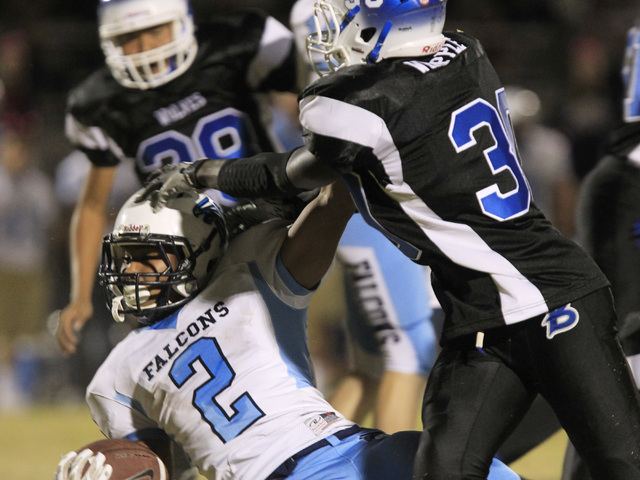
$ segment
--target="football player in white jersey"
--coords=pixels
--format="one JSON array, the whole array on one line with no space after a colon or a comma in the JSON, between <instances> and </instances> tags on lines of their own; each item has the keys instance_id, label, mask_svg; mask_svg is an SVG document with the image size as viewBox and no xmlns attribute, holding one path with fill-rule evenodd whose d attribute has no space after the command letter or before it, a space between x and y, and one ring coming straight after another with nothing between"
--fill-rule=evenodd
<instances>
[{"instance_id":1,"label":"football player in white jersey","mask_svg":"<svg viewBox=\"0 0 640 480\"><path fill-rule=\"evenodd\" d=\"M415 428L427 375L433 365L438 349L436 326L441 320L441 310L434 295L430 291L428 268L415 263L403 255L378 232L368 226L359 213L355 214L347 226L337 251L336 259L341 267L347 313L345 317L349 370L339 382L328 401L350 419L360 423L372 411L375 426L389 433ZM291 9L290 26L294 34L299 57L299 76L302 89L318 77L310 63L306 50L306 38L315 31L313 11L315 0L298 0ZM324 63L324 57L315 56L311 60Z\"/></svg>"},{"instance_id":2,"label":"football player in white jersey","mask_svg":"<svg viewBox=\"0 0 640 480\"><path fill-rule=\"evenodd\" d=\"M618 338L609 281L586 251L555 229L534 202L521 163L501 81L478 39L461 31L443 31L447 0L317 0L314 9L318 27L308 44L308 51L323 54L330 73L305 88L300 97L300 121L305 130L305 147L283 154L262 154L246 159L204 160L163 172L154 188L159 205L174 193L191 188L216 188L239 197L253 197L290 194L343 177L362 216L414 261L432 267L432 286L445 313L440 352L427 383L422 411L423 434L416 460L416 479L485 478L497 450L525 415L538 393L547 400L595 479L635 480L640 478L640 396Z\"/></svg>"},{"instance_id":3,"label":"football player in white jersey","mask_svg":"<svg viewBox=\"0 0 640 480\"><path fill-rule=\"evenodd\" d=\"M175 465L170 452L182 451L206 478L212 480L340 479L409 480L420 433L416 431L387 435L378 430L365 429L344 418L329 405L315 387L306 341L306 311L311 296L331 263L341 234L355 208L342 181L321 193L290 227L286 221L275 219L252 226L228 241L225 222L218 207L207 197L191 191L171 200L158 212L136 193L121 209L112 233L105 237L100 274L114 320L132 320L140 325L114 348L87 389L87 400L94 420L107 437L141 441L150 446L168 467ZM108 480L108 472L98 454L65 455L58 468L56 480L69 480L85 464L97 464L81 480ZM490 480L519 479L516 474L499 461L494 461ZM190 476L172 466L171 478L175 480Z\"/></svg>"},{"instance_id":4,"label":"football player in white jersey","mask_svg":"<svg viewBox=\"0 0 640 480\"><path fill-rule=\"evenodd\" d=\"M69 140L91 160L91 168L74 214L71 230L71 300L61 312L56 337L63 353L72 354L76 351L83 326L93 314L92 291L99 246L107 221L107 199L111 191L117 164L132 161L141 182L165 162L189 162L201 157L230 158L279 149L253 99L255 94L296 89L296 54L292 33L273 18L254 11L202 18L196 23L188 0L100 0L98 8L99 32L106 63L69 93L66 132ZM429 309L425 301L405 302L400 298L407 290L384 289L384 284L377 282L376 296L361 296L369 306L378 301L385 302L375 315L380 327L378 336L388 338L387 349L393 351L394 368L400 371L395 380L409 383L416 391L424 381L424 376L434 360L433 349L424 345L435 340L426 318ZM398 308L404 317L411 318L412 339L395 322ZM367 376L371 371L370 360L380 363L380 353L373 355L365 348L357 349L358 357L368 361ZM217 192L216 201L223 207L233 205L238 201ZM400 416L415 422L415 409L407 410L398 405L396 410L407 412ZM380 268L397 270L401 265L386 260ZM416 282L421 281L415 266L404 272L405 277L411 272ZM395 410L384 410L388 416L395 419ZM398 390L395 395L408 399ZM414 426L405 422L404 429Z\"/></svg>"}]
</instances>

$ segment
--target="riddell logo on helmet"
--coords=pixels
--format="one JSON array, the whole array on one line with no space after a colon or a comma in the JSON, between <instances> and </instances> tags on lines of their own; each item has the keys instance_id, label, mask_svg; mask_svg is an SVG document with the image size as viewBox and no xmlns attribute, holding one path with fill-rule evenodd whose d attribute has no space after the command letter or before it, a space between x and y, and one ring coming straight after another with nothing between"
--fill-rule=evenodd
<instances>
[{"instance_id":1,"label":"riddell logo on helmet","mask_svg":"<svg viewBox=\"0 0 640 480\"><path fill-rule=\"evenodd\" d=\"M149 225L125 225L121 227L120 228L120 232L121 234L130 233L135 233L144 234L148 233L149 229Z\"/></svg>"},{"instance_id":2,"label":"riddell logo on helmet","mask_svg":"<svg viewBox=\"0 0 640 480\"><path fill-rule=\"evenodd\" d=\"M434 54L440 51L444 43L444 41L434 45L429 45L424 47L423 50L423 54L428 55Z\"/></svg>"},{"instance_id":3,"label":"riddell logo on helmet","mask_svg":"<svg viewBox=\"0 0 640 480\"><path fill-rule=\"evenodd\" d=\"M127 14L127 18L136 18L140 17L145 18L152 14L152 12L148 10L143 10L141 11L137 11L131 12Z\"/></svg>"}]
</instances>

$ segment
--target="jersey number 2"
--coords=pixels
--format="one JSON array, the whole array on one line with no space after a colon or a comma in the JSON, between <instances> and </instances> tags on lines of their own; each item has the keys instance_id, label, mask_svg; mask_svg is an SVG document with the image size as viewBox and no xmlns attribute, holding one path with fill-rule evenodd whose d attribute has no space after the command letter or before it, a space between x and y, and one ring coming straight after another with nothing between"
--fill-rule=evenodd
<instances>
[{"instance_id":1,"label":"jersey number 2","mask_svg":"<svg viewBox=\"0 0 640 480\"><path fill-rule=\"evenodd\" d=\"M230 404L231 415L227 413L215 398L231 385L235 377L235 373L224 356L215 338L201 338L189 346L175 361L170 372L171 379L178 388L182 388L191 377L197 373L193 366L198 361L208 374L210 379L194 389L193 404L221 441L226 443L239 435L259 419L265 415L246 391Z\"/></svg>"},{"instance_id":2,"label":"jersey number 2","mask_svg":"<svg viewBox=\"0 0 640 480\"><path fill-rule=\"evenodd\" d=\"M476 130L484 127L488 128L494 140L494 145L484 150L484 156L494 176L506 170L510 173L515 182L515 188L504 194L496 183L476 192L477 198L484 214L499 221L505 221L522 215L529 210L531 198L528 184L523 173L517 157L515 139L507 113L504 89L500 89L496 94L500 112L492 105L484 99L477 99L453 113L449 133L450 138L457 152L462 152L475 146L476 140L473 135Z\"/></svg>"}]
</instances>

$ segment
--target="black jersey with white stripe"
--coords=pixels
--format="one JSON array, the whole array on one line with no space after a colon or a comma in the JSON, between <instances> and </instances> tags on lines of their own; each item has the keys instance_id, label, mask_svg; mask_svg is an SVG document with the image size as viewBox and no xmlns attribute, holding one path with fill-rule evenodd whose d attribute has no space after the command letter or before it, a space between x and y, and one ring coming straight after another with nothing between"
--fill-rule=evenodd
<instances>
[{"instance_id":1,"label":"black jersey with white stripe","mask_svg":"<svg viewBox=\"0 0 640 480\"><path fill-rule=\"evenodd\" d=\"M167 163L193 161L199 158L230 158L250 156L258 152L275 150L274 140L262 123L259 108L254 94L271 90L294 91L296 78L294 41L291 32L274 19L255 10L237 15L217 17L197 26L198 54L190 68L178 78L155 89L141 90L122 87L114 79L106 66L96 71L69 93L66 129L67 137L98 166L114 166L127 157L135 159L137 171L142 181L151 172Z\"/></svg>"},{"instance_id":2,"label":"black jersey with white stripe","mask_svg":"<svg viewBox=\"0 0 640 480\"><path fill-rule=\"evenodd\" d=\"M609 284L585 251L557 231L535 205L522 170L501 82L478 41L461 32L448 32L446 44L438 54L429 57L388 59L379 63L345 67L312 83L301 95L301 118L307 146L318 158L342 172L361 213L370 224L381 231L409 257L432 268L434 290L448 318L442 340L536 317Z\"/></svg>"}]
</instances>

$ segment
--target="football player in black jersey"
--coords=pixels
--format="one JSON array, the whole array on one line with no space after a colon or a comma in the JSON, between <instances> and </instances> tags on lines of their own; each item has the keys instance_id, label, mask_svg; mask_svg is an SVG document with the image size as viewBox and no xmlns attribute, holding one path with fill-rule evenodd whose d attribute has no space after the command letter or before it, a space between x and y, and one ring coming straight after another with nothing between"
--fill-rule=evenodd
<instances>
[{"instance_id":1,"label":"football player in black jersey","mask_svg":"<svg viewBox=\"0 0 640 480\"><path fill-rule=\"evenodd\" d=\"M612 133L605 155L584 180L579 203L578 218L581 238L585 247L610 280L618 317L618 325L622 347L635 375L636 384L640 389L640 18L629 32L623 74L625 88L624 109L624 123ZM563 480L590 480L589 474L585 470L585 464L575 455L575 450L570 444L565 459Z\"/></svg>"},{"instance_id":2,"label":"football player in black jersey","mask_svg":"<svg viewBox=\"0 0 640 480\"><path fill-rule=\"evenodd\" d=\"M212 187L240 197L293 193L335 180L340 175L347 184L361 214L412 260L432 267L434 289L446 316L441 340L442 350L430 375L423 404L423 436L415 467L416 478L443 479L486 478L492 457L523 416L538 392L548 401L595 479L640 479L640 398L618 339L609 282L585 251L554 228L534 203L522 171L501 82L477 39L460 32L443 32L446 0L318 0L314 8L318 33L310 37L308 50L324 54L330 73L309 86L300 96L300 118L305 131L306 146L286 154L262 154L249 159L199 161L190 165L166 169L147 187L160 209L168 197L186 189Z\"/></svg>"},{"instance_id":3,"label":"football player in black jersey","mask_svg":"<svg viewBox=\"0 0 640 480\"><path fill-rule=\"evenodd\" d=\"M107 222L106 203L113 184L117 164L133 161L141 182L151 172L169 162L191 162L201 157L228 158L249 156L264 150L273 151L276 145L260 119L261 112L253 94L271 91L294 91L296 87L295 50L292 33L272 17L254 11L226 16L218 15L196 27L188 0L99 0L98 15L100 41L107 63L69 93L66 132L73 145L88 156L92 163L81 197L75 209L71 232L72 254L71 302L61 312L57 338L63 352L68 355L76 351L79 331L92 314L91 292L93 287L101 239ZM235 200L218 196L216 200L223 205L231 205Z\"/></svg>"}]
</instances>

